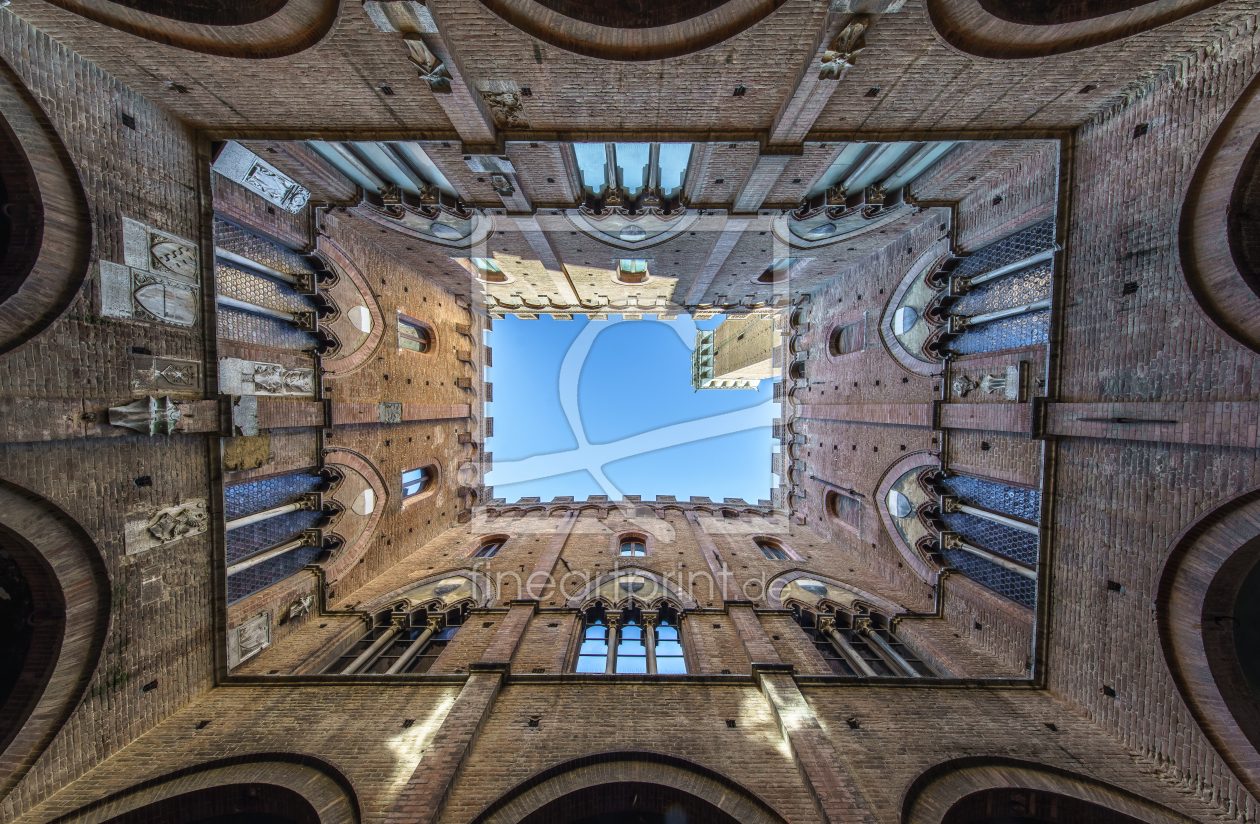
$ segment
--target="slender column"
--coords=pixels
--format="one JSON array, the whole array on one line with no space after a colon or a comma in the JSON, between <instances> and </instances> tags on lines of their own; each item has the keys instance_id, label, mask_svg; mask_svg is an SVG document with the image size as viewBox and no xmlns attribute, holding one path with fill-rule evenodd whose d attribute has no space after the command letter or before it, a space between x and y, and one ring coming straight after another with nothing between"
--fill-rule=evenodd
<instances>
[{"instance_id":1,"label":"slender column","mask_svg":"<svg viewBox=\"0 0 1260 824\"><path fill-rule=\"evenodd\" d=\"M655 629L660 617L654 613L644 613L642 626L644 635L644 640L646 647L647 669L648 674L657 674L657 666L655 644Z\"/></svg>"},{"instance_id":2,"label":"slender column","mask_svg":"<svg viewBox=\"0 0 1260 824\"><path fill-rule=\"evenodd\" d=\"M618 629L619 619L615 617L606 617L605 622L607 627L608 649L608 654L606 660L606 674L615 674L616 670L616 651L618 639Z\"/></svg>"},{"instance_id":3,"label":"slender column","mask_svg":"<svg viewBox=\"0 0 1260 824\"><path fill-rule=\"evenodd\" d=\"M318 493L310 493L302 496L299 501L227 521L225 525L225 531L230 531L288 513L298 511L318 511L322 509L322 495Z\"/></svg>"},{"instance_id":4,"label":"slender column","mask_svg":"<svg viewBox=\"0 0 1260 824\"><path fill-rule=\"evenodd\" d=\"M959 280L964 281L964 290L1005 276L1022 270L1046 261L1052 260L1058 248L1057 246L1032 256L998 268L982 274Z\"/></svg>"},{"instance_id":5,"label":"slender column","mask_svg":"<svg viewBox=\"0 0 1260 824\"><path fill-rule=\"evenodd\" d=\"M408 647L396 662L389 668L385 674L396 674L402 671L410 662L426 645L435 632L442 628L443 622L439 619L429 619L425 629Z\"/></svg>"},{"instance_id":6,"label":"slender column","mask_svg":"<svg viewBox=\"0 0 1260 824\"><path fill-rule=\"evenodd\" d=\"M1027 522L984 509L963 504L957 496L943 495L941 499L941 512L946 513L952 513L956 512L970 515L1007 526L1013 529L1037 536L1040 532L1038 525Z\"/></svg>"},{"instance_id":7,"label":"slender column","mask_svg":"<svg viewBox=\"0 0 1260 824\"><path fill-rule=\"evenodd\" d=\"M322 530L316 529L307 530L299 537L279 545L248 556L231 564L227 568L227 575L230 576L250 568L270 559L304 546L318 546L323 544Z\"/></svg>"},{"instance_id":8,"label":"slender column","mask_svg":"<svg viewBox=\"0 0 1260 824\"><path fill-rule=\"evenodd\" d=\"M291 285L297 285L297 278L293 275L282 272L222 248L215 246L215 252L216 258L236 267L245 269Z\"/></svg>"},{"instance_id":9,"label":"slender column","mask_svg":"<svg viewBox=\"0 0 1260 824\"><path fill-rule=\"evenodd\" d=\"M340 674L354 674L362 667L375 659L383 649L402 629L400 620L396 618L384 634L366 650L362 653L349 665Z\"/></svg>"},{"instance_id":10,"label":"slender column","mask_svg":"<svg viewBox=\"0 0 1260 824\"><path fill-rule=\"evenodd\" d=\"M877 677L877 674L836 628L833 618L821 618L818 624L819 630L825 634L837 650L854 668L867 677Z\"/></svg>"},{"instance_id":11,"label":"slender column","mask_svg":"<svg viewBox=\"0 0 1260 824\"><path fill-rule=\"evenodd\" d=\"M265 307L222 295L218 295L215 302L220 306L225 306L256 314L296 323L298 319L294 313Z\"/></svg>"},{"instance_id":12,"label":"slender column","mask_svg":"<svg viewBox=\"0 0 1260 824\"><path fill-rule=\"evenodd\" d=\"M864 637L873 643L884 658L895 670L899 670L903 676L914 677L922 676L898 653L867 623L859 630Z\"/></svg>"},{"instance_id":13,"label":"slender column","mask_svg":"<svg viewBox=\"0 0 1260 824\"><path fill-rule=\"evenodd\" d=\"M1023 305L972 316L949 315L949 331L955 334L961 332L969 327L1051 308L1051 298L1045 298L1038 301Z\"/></svg>"},{"instance_id":14,"label":"slender column","mask_svg":"<svg viewBox=\"0 0 1260 824\"><path fill-rule=\"evenodd\" d=\"M989 561L999 566L1034 581L1038 577L1035 569L1027 565L969 544L961 539L955 532L941 532L939 537L941 549L958 549Z\"/></svg>"}]
</instances>

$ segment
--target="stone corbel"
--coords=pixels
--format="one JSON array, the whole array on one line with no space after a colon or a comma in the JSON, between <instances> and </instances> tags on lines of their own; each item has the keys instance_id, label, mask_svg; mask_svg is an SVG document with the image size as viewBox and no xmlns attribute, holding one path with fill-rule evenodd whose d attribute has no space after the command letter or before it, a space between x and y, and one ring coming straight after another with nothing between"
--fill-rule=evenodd
<instances>
[{"instance_id":1,"label":"stone corbel","mask_svg":"<svg viewBox=\"0 0 1260 824\"><path fill-rule=\"evenodd\" d=\"M108 412L110 425L125 427L150 436L158 434L171 435L182 417L180 407L168 397L157 398L149 396L123 406L110 408Z\"/></svg>"},{"instance_id":2,"label":"stone corbel","mask_svg":"<svg viewBox=\"0 0 1260 824\"><path fill-rule=\"evenodd\" d=\"M871 20L865 15L860 15L848 24L828 47L822 58L819 79L841 80L849 68L855 65L857 56L866 48L865 34Z\"/></svg>"},{"instance_id":3,"label":"stone corbel","mask_svg":"<svg viewBox=\"0 0 1260 824\"><path fill-rule=\"evenodd\" d=\"M418 75L427 82L434 93L443 94L448 94L452 92L451 82L452 78L444 63L431 52L422 39L419 34L407 33L401 35L408 49L409 58L418 71Z\"/></svg>"}]
</instances>

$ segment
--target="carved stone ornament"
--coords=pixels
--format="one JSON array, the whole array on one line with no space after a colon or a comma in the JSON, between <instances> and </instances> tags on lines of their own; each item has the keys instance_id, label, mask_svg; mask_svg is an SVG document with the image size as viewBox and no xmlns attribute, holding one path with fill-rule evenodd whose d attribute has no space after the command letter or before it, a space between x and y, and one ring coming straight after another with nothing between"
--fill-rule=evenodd
<instances>
[{"instance_id":1,"label":"carved stone ornament","mask_svg":"<svg viewBox=\"0 0 1260 824\"><path fill-rule=\"evenodd\" d=\"M312 396L314 392L314 369L310 367L290 367L272 363L250 361L234 358L221 358L219 372L220 378L219 393L230 395L285 396Z\"/></svg>"},{"instance_id":2,"label":"carved stone ornament","mask_svg":"<svg viewBox=\"0 0 1260 824\"><path fill-rule=\"evenodd\" d=\"M233 435L248 436L255 436L259 434L258 417L258 401L256 396L250 395L232 397L231 414Z\"/></svg>"},{"instance_id":3,"label":"carved stone ornament","mask_svg":"<svg viewBox=\"0 0 1260 824\"><path fill-rule=\"evenodd\" d=\"M253 191L268 201L292 213L299 213L309 200L309 191L268 163L236 142L227 142L212 166L213 170Z\"/></svg>"},{"instance_id":4,"label":"carved stone ornament","mask_svg":"<svg viewBox=\"0 0 1260 824\"><path fill-rule=\"evenodd\" d=\"M199 499L164 508L152 513L127 520L124 531L125 554L132 555L206 532L208 528L208 517L205 499Z\"/></svg>"},{"instance_id":5,"label":"carved stone ornament","mask_svg":"<svg viewBox=\"0 0 1260 824\"><path fill-rule=\"evenodd\" d=\"M171 393L200 396L201 378L201 364L197 361L160 357L149 355L133 355L131 387L134 395L154 395Z\"/></svg>"},{"instance_id":6,"label":"carved stone ornament","mask_svg":"<svg viewBox=\"0 0 1260 824\"><path fill-rule=\"evenodd\" d=\"M382 402L380 405L380 423L395 424L402 422L402 404L399 402Z\"/></svg>"},{"instance_id":7,"label":"carved stone ornament","mask_svg":"<svg viewBox=\"0 0 1260 824\"><path fill-rule=\"evenodd\" d=\"M199 316L199 287L184 281L102 260L99 265L100 275L101 312L102 316L131 320L149 321L184 327L194 326Z\"/></svg>"},{"instance_id":8,"label":"carved stone ornament","mask_svg":"<svg viewBox=\"0 0 1260 824\"><path fill-rule=\"evenodd\" d=\"M869 19L863 16L855 19L842 30L823 55L819 79L841 80L848 68L854 65L858 54L866 48L865 33L869 24Z\"/></svg>"},{"instance_id":9,"label":"carved stone ornament","mask_svg":"<svg viewBox=\"0 0 1260 824\"><path fill-rule=\"evenodd\" d=\"M109 421L111 425L129 428L141 433L150 435L163 434L168 435L173 432L181 417L179 407L168 397L157 398L150 396L123 406L109 409Z\"/></svg>"},{"instance_id":10,"label":"carved stone ornament","mask_svg":"<svg viewBox=\"0 0 1260 824\"><path fill-rule=\"evenodd\" d=\"M503 82L496 83L492 82L485 88L478 88L478 92L484 102L497 122L506 126L522 126L526 125L523 120L523 98L518 88Z\"/></svg>"},{"instance_id":11,"label":"carved stone ornament","mask_svg":"<svg viewBox=\"0 0 1260 824\"><path fill-rule=\"evenodd\" d=\"M306 595L294 601L290 606L288 616L290 620L309 614L313 608L315 603L315 595Z\"/></svg>"},{"instance_id":12,"label":"carved stone ornament","mask_svg":"<svg viewBox=\"0 0 1260 824\"><path fill-rule=\"evenodd\" d=\"M497 194L504 197L509 197L514 194L515 190L511 182L505 175L499 174L493 174L490 179L490 183Z\"/></svg>"},{"instance_id":13,"label":"carved stone ornament","mask_svg":"<svg viewBox=\"0 0 1260 824\"><path fill-rule=\"evenodd\" d=\"M427 81L433 93L447 94L451 93L451 76L444 63L431 52L418 34L403 34L403 39L408 49L409 58L418 71L419 77Z\"/></svg>"},{"instance_id":14,"label":"carved stone ornament","mask_svg":"<svg viewBox=\"0 0 1260 824\"><path fill-rule=\"evenodd\" d=\"M271 615L269 611L264 611L228 632L227 656L229 668L233 668L261 652L271 644Z\"/></svg>"},{"instance_id":15,"label":"carved stone ornament","mask_svg":"<svg viewBox=\"0 0 1260 824\"><path fill-rule=\"evenodd\" d=\"M157 229L139 221L123 217L123 230L124 263L133 269L145 271L195 284L199 279L200 269L198 247L195 243Z\"/></svg>"},{"instance_id":16,"label":"carved stone ornament","mask_svg":"<svg viewBox=\"0 0 1260 824\"><path fill-rule=\"evenodd\" d=\"M965 375L958 375L953 380L951 387L954 395L960 397L964 397L969 393L977 388L980 384Z\"/></svg>"}]
</instances>

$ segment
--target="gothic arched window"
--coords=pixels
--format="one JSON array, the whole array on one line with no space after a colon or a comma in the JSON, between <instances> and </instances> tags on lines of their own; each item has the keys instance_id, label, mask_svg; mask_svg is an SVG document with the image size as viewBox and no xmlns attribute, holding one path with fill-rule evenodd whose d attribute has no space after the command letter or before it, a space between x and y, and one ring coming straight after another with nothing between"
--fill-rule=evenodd
<instances>
[{"instance_id":1,"label":"gothic arched window","mask_svg":"<svg viewBox=\"0 0 1260 824\"><path fill-rule=\"evenodd\" d=\"M580 673L631 674L686 674L687 666L681 640L679 617L673 609L666 607L655 613L634 608L628 608L618 613L606 614L600 606L589 610L584 620L582 639L578 651L576 671Z\"/></svg>"}]
</instances>

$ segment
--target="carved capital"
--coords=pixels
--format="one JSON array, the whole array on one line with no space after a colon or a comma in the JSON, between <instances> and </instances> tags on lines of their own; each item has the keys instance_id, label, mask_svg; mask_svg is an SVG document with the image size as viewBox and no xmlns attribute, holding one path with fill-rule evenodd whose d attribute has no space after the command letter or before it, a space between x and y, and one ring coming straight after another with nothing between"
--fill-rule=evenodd
<instances>
[{"instance_id":1,"label":"carved capital","mask_svg":"<svg viewBox=\"0 0 1260 824\"><path fill-rule=\"evenodd\" d=\"M940 509L942 514L956 513L960 511L961 503L958 497L953 495L942 495L940 498Z\"/></svg>"},{"instance_id":2,"label":"carved capital","mask_svg":"<svg viewBox=\"0 0 1260 824\"><path fill-rule=\"evenodd\" d=\"M949 531L944 531L939 533L938 539L942 550L957 549L961 547L964 543L960 536L955 532Z\"/></svg>"},{"instance_id":3,"label":"carved capital","mask_svg":"<svg viewBox=\"0 0 1260 824\"><path fill-rule=\"evenodd\" d=\"M819 76L821 80L840 80L851 66L855 65L857 55L866 48L865 34L870 22L868 17L862 15L857 17L844 28L828 47L822 58Z\"/></svg>"}]
</instances>

